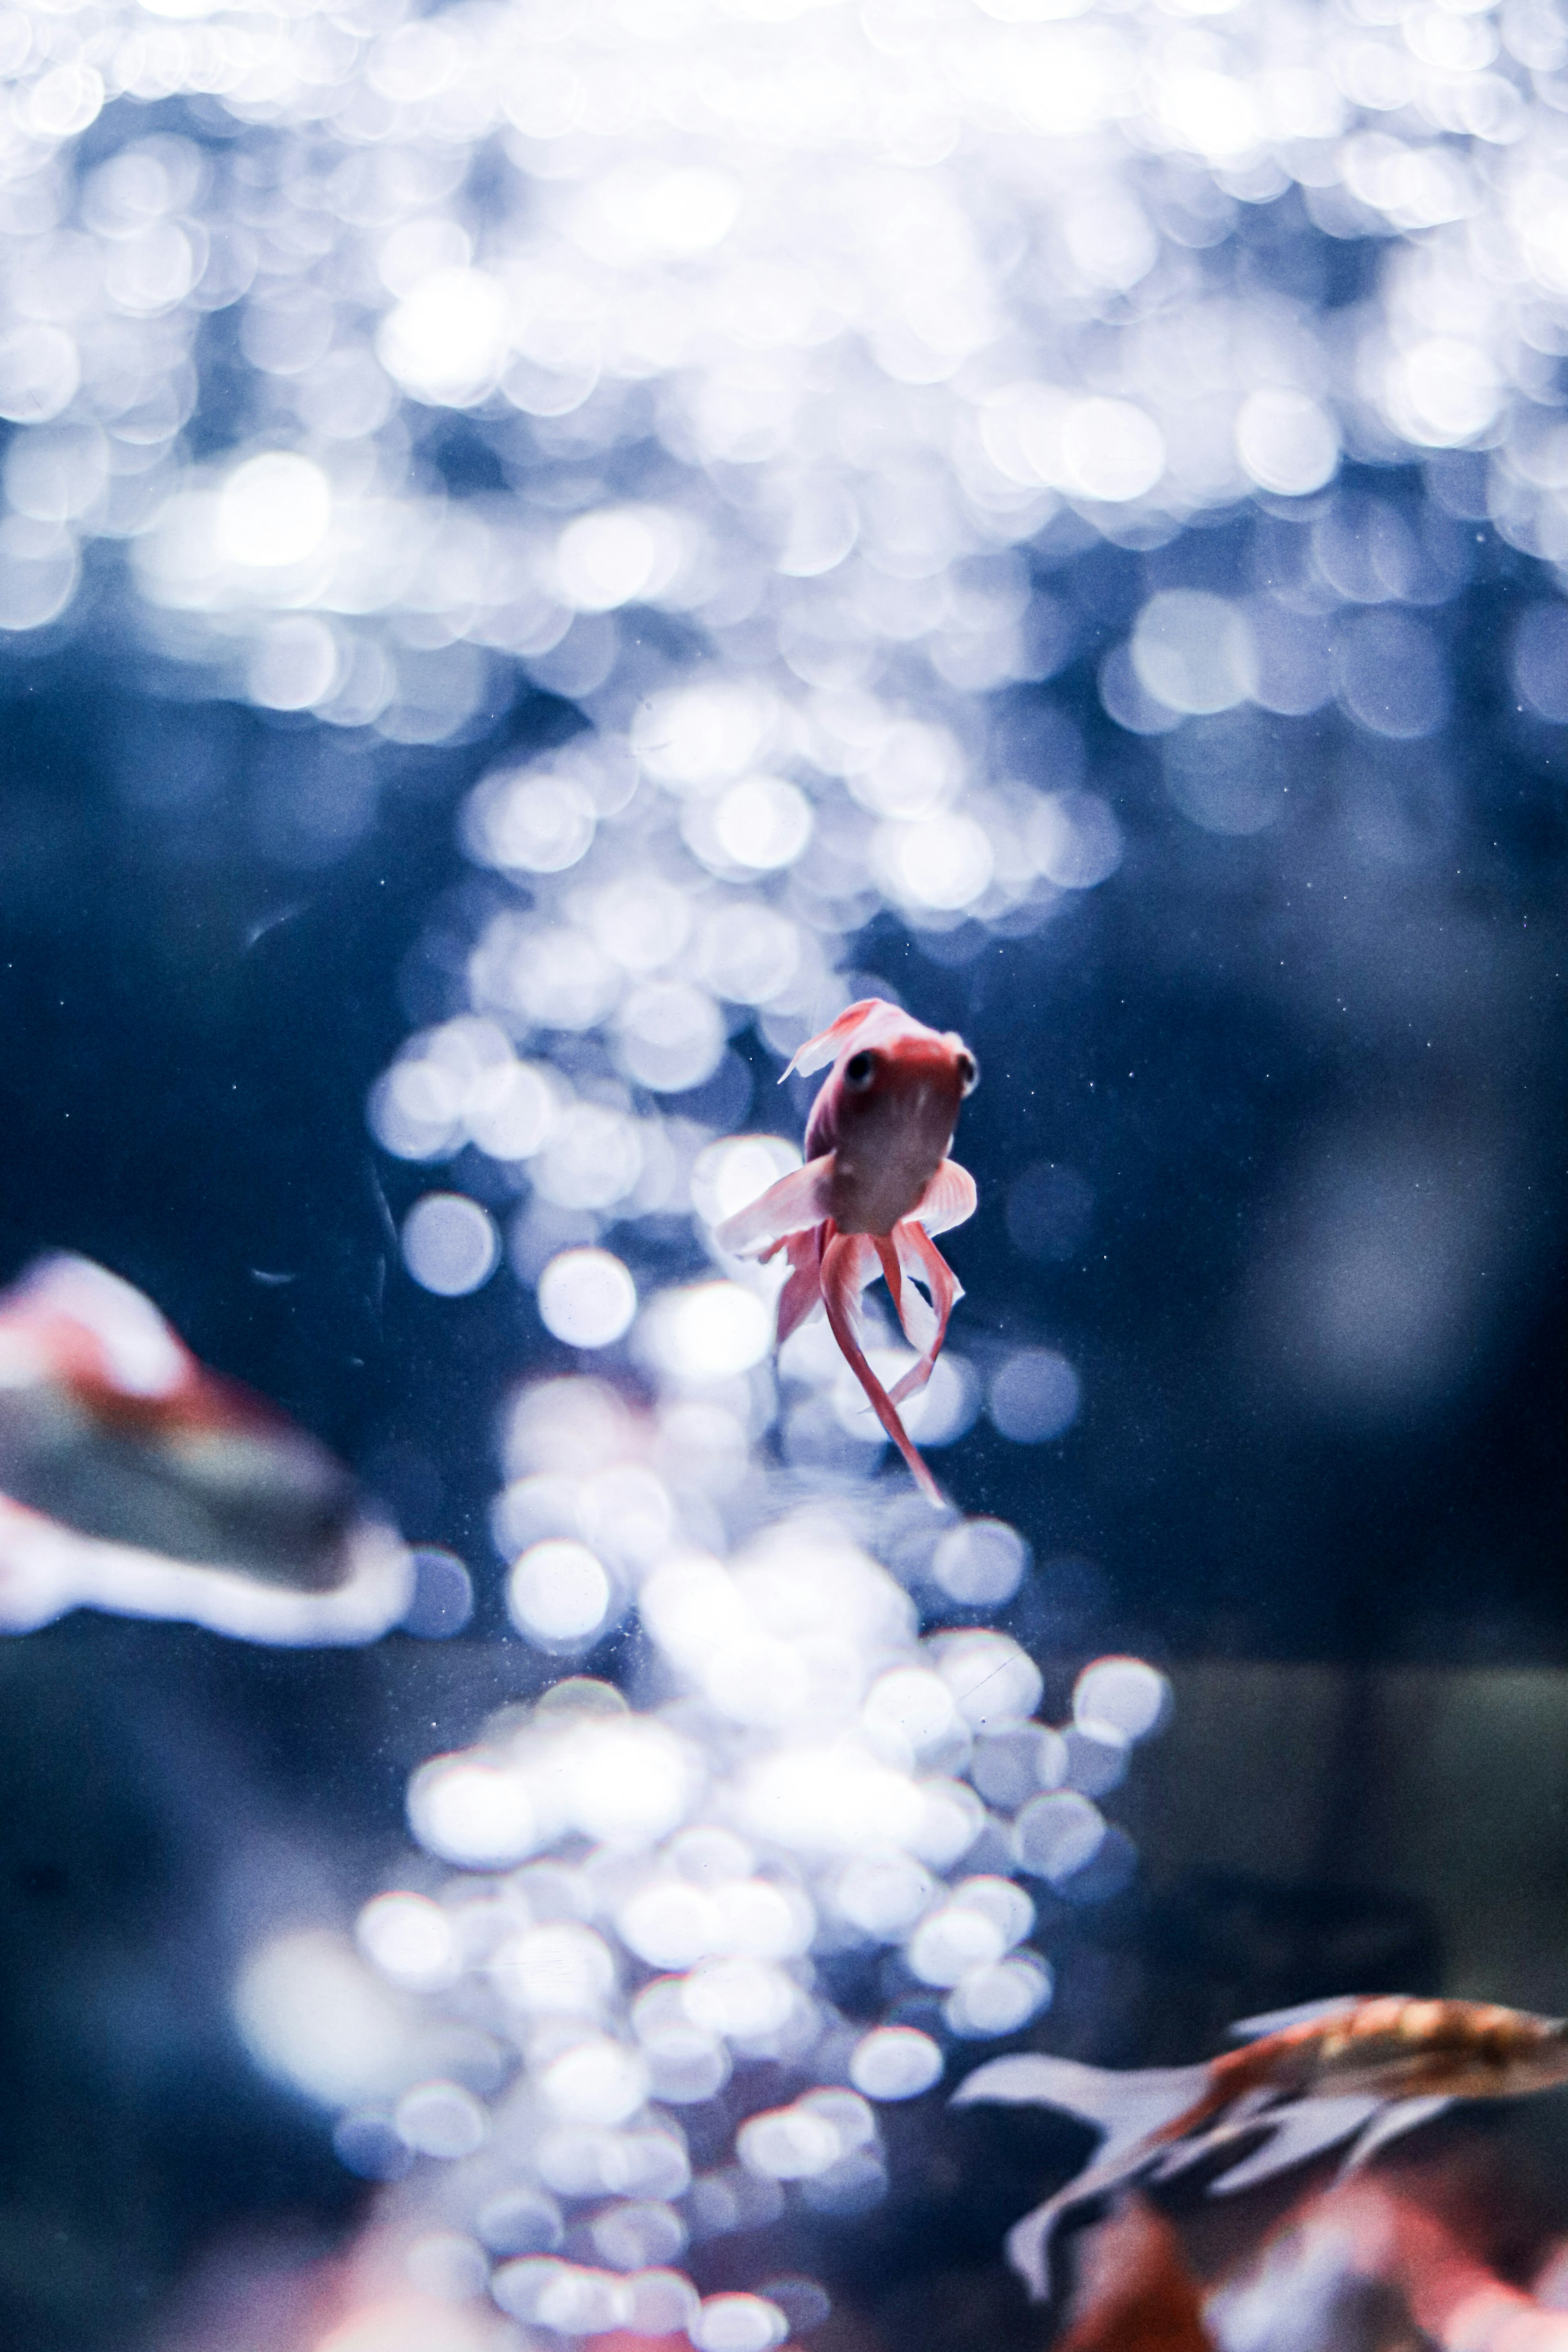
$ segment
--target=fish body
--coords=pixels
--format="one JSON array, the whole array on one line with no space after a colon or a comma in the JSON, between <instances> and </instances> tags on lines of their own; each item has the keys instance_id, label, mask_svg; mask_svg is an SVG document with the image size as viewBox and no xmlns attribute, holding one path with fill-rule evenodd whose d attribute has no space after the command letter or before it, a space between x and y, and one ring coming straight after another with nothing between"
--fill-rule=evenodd
<instances>
[{"instance_id":1,"label":"fish body","mask_svg":"<svg viewBox=\"0 0 1568 2352\"><path fill-rule=\"evenodd\" d=\"M1342 1999L1247 2021L1232 2030L1245 2044L1197 2067L1119 2074L1037 2054L1005 2057L975 2071L956 2094L961 2104L990 2100L1059 2107L1100 2126L1106 2137L1093 2163L1016 2225L1009 2236L1009 2256L1038 2298L1049 2294L1049 2247L1056 2225L1068 2210L1136 2181L1163 2179L1216 2158L1223 2168L1215 2191L1231 2194L1349 2140L1346 2171L1359 2168L1391 2139L1432 2117L1455 2099L1510 2096L1568 2084L1568 2024L1490 2004L1376 1996Z\"/></svg>"},{"instance_id":2,"label":"fish body","mask_svg":"<svg viewBox=\"0 0 1568 2352\"><path fill-rule=\"evenodd\" d=\"M61 1255L40 1261L0 1301L0 1630L25 1631L81 1604L137 1615L186 1618L242 1637L282 1643L370 1640L398 1620L412 1587L408 1554L393 1532L363 1512L353 1480L325 1449L258 1396L198 1363L151 1302L122 1280L86 1259Z\"/></svg>"},{"instance_id":3,"label":"fish body","mask_svg":"<svg viewBox=\"0 0 1568 2352\"><path fill-rule=\"evenodd\" d=\"M948 1157L960 1104L979 1080L975 1058L956 1033L937 1033L881 999L857 1003L800 1049L784 1076L834 1066L812 1108L805 1142L805 1163L716 1228L714 1239L727 1252L767 1260L782 1250L791 1269L778 1303L777 1344L822 1306L841 1351L927 1497L940 1504L940 1492L904 1428L897 1407L930 1380L960 1287L931 1239L973 1214L976 1199L973 1178ZM881 1272L917 1361L889 1394L866 1359L860 1338L860 1293Z\"/></svg>"}]
</instances>

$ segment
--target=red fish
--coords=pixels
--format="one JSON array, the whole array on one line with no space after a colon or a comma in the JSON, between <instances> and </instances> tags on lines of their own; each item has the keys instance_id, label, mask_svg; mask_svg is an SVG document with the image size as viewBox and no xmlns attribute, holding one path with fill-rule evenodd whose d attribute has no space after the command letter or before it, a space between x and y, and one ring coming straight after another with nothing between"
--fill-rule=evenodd
<instances>
[{"instance_id":1,"label":"red fish","mask_svg":"<svg viewBox=\"0 0 1568 2352\"><path fill-rule=\"evenodd\" d=\"M961 1287L931 1239L973 1215L977 1200L973 1177L947 1156L960 1104L979 1081L976 1059L956 1033L937 1033L881 999L857 1002L798 1051L784 1076L835 1066L814 1104L805 1140L805 1163L715 1229L721 1249L766 1261L783 1249L792 1270L778 1301L777 1341L780 1345L821 1303L838 1346L923 1493L940 1507L941 1493L905 1429L897 1407L930 1380ZM860 1340L860 1292L880 1271L917 1360L889 1394L870 1367Z\"/></svg>"},{"instance_id":2,"label":"red fish","mask_svg":"<svg viewBox=\"0 0 1568 2352\"><path fill-rule=\"evenodd\" d=\"M363 1642L376 1637L402 1617L413 1585L410 1555L391 1529L361 1511L353 1478L322 1447L258 1396L197 1363L152 1303L120 1278L81 1257L43 1259L0 1302L0 1632L28 1630L81 1604L132 1615L187 1619L241 1638L286 1644Z\"/></svg>"},{"instance_id":3,"label":"red fish","mask_svg":"<svg viewBox=\"0 0 1568 2352\"><path fill-rule=\"evenodd\" d=\"M1095 2162L1015 2226L1008 2239L1009 2257L1037 2298L1049 2294L1049 2250L1055 2225L1066 2211L1139 2180L1168 2179L1195 2164L1231 2158L1215 2189L1231 2193L1351 2139L1345 2169L1355 2169L1394 2137L1432 2117L1455 2099L1512 2095L1568 2084L1568 2023L1479 2002L1376 1996L1345 1997L1248 2021L1232 2029L1247 2045L1194 2067L1119 2074L1033 2053L999 2058L971 2074L956 2095L960 2104L984 2099L1061 2108L1098 2126L1107 2137Z\"/></svg>"}]
</instances>

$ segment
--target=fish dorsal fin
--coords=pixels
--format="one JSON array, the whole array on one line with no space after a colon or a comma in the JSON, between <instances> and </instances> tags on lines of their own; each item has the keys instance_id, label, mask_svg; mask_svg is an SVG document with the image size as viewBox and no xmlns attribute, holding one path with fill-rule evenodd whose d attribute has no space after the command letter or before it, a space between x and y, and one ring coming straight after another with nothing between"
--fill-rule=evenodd
<instances>
[{"instance_id":1,"label":"fish dorsal fin","mask_svg":"<svg viewBox=\"0 0 1568 2352\"><path fill-rule=\"evenodd\" d=\"M1242 2042L1259 2040L1298 2025L1313 2023L1355 2007L1369 1995L1343 1993L1260 2014L1229 2024L1225 2031L1227 2040Z\"/></svg>"},{"instance_id":2,"label":"fish dorsal fin","mask_svg":"<svg viewBox=\"0 0 1568 2352\"><path fill-rule=\"evenodd\" d=\"M835 1060L864 1031L874 1032L884 1024L904 1024L920 1026L898 1007L880 998L859 1000L839 1014L832 1024L800 1046L782 1076L780 1083L794 1074L810 1075Z\"/></svg>"},{"instance_id":3,"label":"fish dorsal fin","mask_svg":"<svg viewBox=\"0 0 1568 2352\"><path fill-rule=\"evenodd\" d=\"M91 1260L63 1252L42 1259L30 1267L11 1295L20 1311L58 1316L89 1332L101 1353L104 1374L112 1385L126 1394L152 1398L168 1396L189 1383L195 1373L194 1360L153 1304L126 1281Z\"/></svg>"}]
</instances>

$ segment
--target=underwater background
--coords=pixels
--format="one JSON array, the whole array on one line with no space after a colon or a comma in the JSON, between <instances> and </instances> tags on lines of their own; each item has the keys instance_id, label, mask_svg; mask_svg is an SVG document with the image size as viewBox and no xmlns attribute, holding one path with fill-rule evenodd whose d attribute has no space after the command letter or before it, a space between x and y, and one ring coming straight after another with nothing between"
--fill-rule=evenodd
<instances>
[{"instance_id":1,"label":"underwater background","mask_svg":"<svg viewBox=\"0 0 1568 2352\"><path fill-rule=\"evenodd\" d=\"M1567 2007L1563 1529L1568 673L1568 21L1552 6L1016 0L460 0L449 7L36 5L0 13L0 1275L63 1247L144 1289L201 1357L276 1400L348 1462L423 1562L408 1626L368 1649L280 1651L83 1612L0 1646L0 2335L32 2352L317 2352L293 2287L391 2196L430 2200L432 2352L593 2336L605 2315L489 2298L487 2267L540 2252L473 2218L522 2179L585 2278L668 2261L758 2308L693 2323L700 2352L767 2352L770 2310L825 2345L1038 2340L998 2249L1072 2132L944 2109L942 2090L847 2056L878 2032L917 2034L946 2071L1029 2040L1103 2063L1185 2062L1233 2016L1325 1992L1385 1989ZM914 1497L818 1330L770 1364L768 1284L712 1249L708 1228L795 1161L814 1087L780 1070L853 997L877 994L968 1040L983 1073L957 1134L981 1206L943 1244L967 1291L915 1433L954 1509ZM719 1988L668 2147L630 2185L632 2261L582 2235L620 2175L537 2148L462 2197L502 2104L589 2044L538 2039L553 1994L421 2042L498 1947L441 1944L456 1883L513 1887L535 1934L573 1924L581 2008L600 1969L773 1969ZM849 1885L904 1799L765 1777L839 1716L928 1807L901 1880ZM615 1857L658 1843L668 1879L768 1886L774 1927L694 1928L647 1912ZM1562 2127L1543 2107L1509 2123L1498 2178L1563 2231ZM528 1748L598 1727L638 1741L527 1826ZM568 2122L630 2140L646 2082L610 2062L547 2093ZM616 1686L562 1712L492 1722L567 1675ZM773 2153L735 2132L816 2096ZM1088 1687L1083 1669L1127 1653L1158 1672ZM753 1618L710 1657L737 1577ZM676 2065L622 2019L598 2042ZM792 1699L780 1655L829 1646Z\"/></svg>"}]
</instances>

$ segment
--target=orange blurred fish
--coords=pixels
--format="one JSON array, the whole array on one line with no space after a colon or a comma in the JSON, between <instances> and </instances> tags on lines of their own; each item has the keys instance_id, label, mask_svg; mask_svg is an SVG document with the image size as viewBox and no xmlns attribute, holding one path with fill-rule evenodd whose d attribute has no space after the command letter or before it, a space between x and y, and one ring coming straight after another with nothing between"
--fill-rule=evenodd
<instances>
[{"instance_id":1,"label":"orange blurred fish","mask_svg":"<svg viewBox=\"0 0 1568 2352\"><path fill-rule=\"evenodd\" d=\"M1055 2352L1213 2352L1213 2339L1204 2326L1202 2293L1183 2257L1180 2242L1171 2225L1136 2195L1093 2234L1082 2264L1082 2275L1066 2334L1058 2339Z\"/></svg>"},{"instance_id":2,"label":"orange blurred fish","mask_svg":"<svg viewBox=\"0 0 1568 2352\"><path fill-rule=\"evenodd\" d=\"M367 1642L398 1621L411 1595L412 1561L394 1531L363 1512L352 1476L315 1440L252 1392L198 1364L150 1301L122 1280L85 1258L59 1255L38 1262L0 1301L0 1632L28 1630L81 1604L125 1614L186 1619L237 1637L283 1644Z\"/></svg>"},{"instance_id":3,"label":"orange blurred fish","mask_svg":"<svg viewBox=\"0 0 1568 2352\"><path fill-rule=\"evenodd\" d=\"M881 1423L930 1500L940 1505L942 1495L905 1430L897 1407L929 1381L961 1287L931 1238L971 1217L977 1202L973 1179L948 1156L960 1104L979 1081L976 1058L955 1033L937 1033L882 999L851 1004L830 1026L802 1046L783 1076L835 1066L814 1104L805 1140L805 1163L716 1229L714 1239L726 1252L768 1259L783 1249L792 1270L778 1302L778 1345L821 1304L837 1343ZM906 1336L919 1358L889 1394L871 1370L860 1340L859 1293L881 1271Z\"/></svg>"},{"instance_id":4,"label":"orange blurred fish","mask_svg":"<svg viewBox=\"0 0 1568 2352\"><path fill-rule=\"evenodd\" d=\"M1230 2194L1351 2139L1344 2170L1355 2169L1394 2137L1432 2117L1454 2100L1512 2095L1568 2084L1568 2024L1485 2003L1375 1996L1341 1998L1247 2021L1230 2030L1248 2045L1194 2067L1115 2073L1033 2053L1005 2057L976 2069L957 2092L956 2100L1042 2105L1065 2110L1100 2126L1107 2137L1095 2161L1013 2228L1008 2256L1037 2298L1049 2294L1049 2243L1058 2221L1071 2209L1140 2179L1163 2179L1215 2158L1225 2166L1215 2192Z\"/></svg>"}]
</instances>

